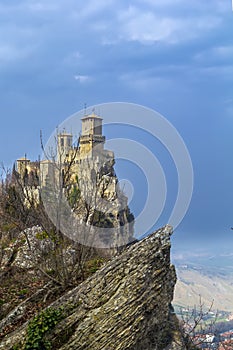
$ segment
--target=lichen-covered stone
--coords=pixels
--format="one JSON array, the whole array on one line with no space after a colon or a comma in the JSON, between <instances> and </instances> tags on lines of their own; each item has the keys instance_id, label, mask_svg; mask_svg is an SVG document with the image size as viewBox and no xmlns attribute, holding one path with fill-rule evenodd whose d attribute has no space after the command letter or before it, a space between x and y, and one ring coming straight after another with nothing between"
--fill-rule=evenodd
<instances>
[{"instance_id":1,"label":"lichen-covered stone","mask_svg":"<svg viewBox=\"0 0 233 350\"><path fill-rule=\"evenodd\" d=\"M1 264L0 271L5 269L11 259L11 266L14 266L25 269L32 269L42 260L44 255L49 253L52 250L53 244L50 239L44 238L40 238L43 232L42 228L38 226L34 226L26 229L19 234L17 240L8 247L4 249L3 260L2 258Z\"/></svg>"},{"instance_id":2,"label":"lichen-covered stone","mask_svg":"<svg viewBox=\"0 0 233 350\"><path fill-rule=\"evenodd\" d=\"M48 335L53 349L70 350L98 350L102 349L109 350L165 350L185 349L182 342L176 317L171 311L170 305L172 301L174 288L176 281L175 269L170 263L170 237L172 230L171 226L166 226L139 242L134 244L127 248L118 256L114 258L101 269L79 286L65 294L50 306L54 308L64 307L65 316ZM6 350L13 349L13 345L24 340L26 325L25 325L2 341L0 348Z\"/></svg>"}]
</instances>

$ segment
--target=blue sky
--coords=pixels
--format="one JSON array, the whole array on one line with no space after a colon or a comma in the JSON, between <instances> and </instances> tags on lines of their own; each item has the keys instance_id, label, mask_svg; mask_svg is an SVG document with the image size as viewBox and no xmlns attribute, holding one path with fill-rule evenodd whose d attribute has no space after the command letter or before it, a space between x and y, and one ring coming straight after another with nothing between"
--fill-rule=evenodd
<instances>
[{"instance_id":1,"label":"blue sky","mask_svg":"<svg viewBox=\"0 0 233 350\"><path fill-rule=\"evenodd\" d=\"M192 202L188 213L177 231L177 242L199 244L216 244L222 240L232 247L233 235L229 229L233 222L233 155L233 14L230 0L136 0L132 1L106 0L81 1L77 0L39 0L0 1L0 109L1 114L0 143L0 161L8 165L26 152L30 158L36 158L40 151L39 132L41 128L46 139L58 124L70 115L83 108L85 102L89 106L112 101L132 102L150 107L165 116L176 128L183 138L189 150L194 168L195 184Z\"/></svg>"}]
</instances>

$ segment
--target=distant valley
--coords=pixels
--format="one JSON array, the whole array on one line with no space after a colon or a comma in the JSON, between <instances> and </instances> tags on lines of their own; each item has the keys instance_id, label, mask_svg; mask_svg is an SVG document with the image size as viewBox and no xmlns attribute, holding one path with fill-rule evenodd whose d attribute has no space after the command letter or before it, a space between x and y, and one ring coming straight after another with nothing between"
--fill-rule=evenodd
<instances>
[{"instance_id":1,"label":"distant valley","mask_svg":"<svg viewBox=\"0 0 233 350\"><path fill-rule=\"evenodd\" d=\"M200 296L202 302L207 309L210 306L213 300L213 310L233 312L233 255L229 253L224 255L209 255L197 257L198 256L186 257L183 258L178 255L174 255L173 263L175 264L177 273L178 280L175 288L174 305L192 308L195 304L197 308L200 303Z\"/></svg>"}]
</instances>

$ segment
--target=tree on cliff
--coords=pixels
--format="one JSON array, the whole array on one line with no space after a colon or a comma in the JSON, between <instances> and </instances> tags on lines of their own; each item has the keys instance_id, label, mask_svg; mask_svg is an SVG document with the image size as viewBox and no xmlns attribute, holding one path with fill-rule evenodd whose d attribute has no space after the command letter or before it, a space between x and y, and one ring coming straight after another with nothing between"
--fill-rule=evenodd
<instances>
[{"instance_id":1,"label":"tree on cliff","mask_svg":"<svg viewBox=\"0 0 233 350\"><path fill-rule=\"evenodd\" d=\"M0 227L1 242L5 242L1 247L0 257L2 261L4 254L4 247L6 247L8 242L13 242L18 239L20 233L24 235L30 252L31 259L34 260L35 266L45 277L64 287L75 284L79 280L84 278L86 262L92 258L95 254L92 248L81 245L64 236L61 232L59 224L59 217L62 209L57 206L57 222L55 223L50 220L44 207L43 203L40 199L40 190L35 188L34 184L25 186L25 176L20 177L18 173L14 171L12 173L8 172L1 184L0 201L0 210L1 214ZM34 226L40 226L34 236L36 237L31 237L31 230L29 235L27 229ZM16 257L15 252L8 262L13 262L13 256ZM49 193L49 183L46 189ZM38 241L38 244L34 245L34 241ZM62 187L65 188L65 182Z\"/></svg>"},{"instance_id":2,"label":"tree on cliff","mask_svg":"<svg viewBox=\"0 0 233 350\"><path fill-rule=\"evenodd\" d=\"M74 175L73 169L75 162L78 145L75 145L73 155L64 161L64 154L55 146L56 152L46 153L43 144L41 136L41 146L52 172L45 177L43 187L38 185L38 173L26 171L20 175L14 167L12 172L7 172L1 186L0 207L2 211L1 230L10 240L17 238L18 232L23 232L28 245L31 250L31 256L40 272L55 283L64 286L75 284L77 280L84 279L87 261L98 254L92 246L90 238L90 232L95 232L94 227L107 228L112 228L118 223L121 230L125 224L132 225L133 217L128 208L122 210L114 217L106 206L101 208L101 202L107 203L106 194L111 178L108 174L113 172L113 165L106 162L97 171L92 161L86 161L85 166L78 175ZM71 211L84 223L83 227L85 231L79 233L84 237L83 244L78 243L76 239L69 238L62 234L61 223L61 218L67 216ZM37 225L42 229L42 233L38 232L36 239L39 239L46 244L46 254L42 251L34 251L26 229ZM51 221L47 211L53 212L55 220ZM107 230L103 230L108 233L108 237L102 237L103 241L111 238ZM37 258L39 252L43 256L40 263ZM63 206L64 194L67 201ZM3 227L7 222L9 230ZM73 231L80 228L72 227ZM90 181L86 180L90 174ZM116 196L122 195L116 192ZM54 143L57 145L57 138Z\"/></svg>"}]
</instances>

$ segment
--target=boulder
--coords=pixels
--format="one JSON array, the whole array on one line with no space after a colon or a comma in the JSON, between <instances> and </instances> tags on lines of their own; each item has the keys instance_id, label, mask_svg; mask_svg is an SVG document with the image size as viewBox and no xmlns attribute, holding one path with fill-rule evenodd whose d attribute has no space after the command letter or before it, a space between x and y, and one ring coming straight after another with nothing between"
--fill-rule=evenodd
<instances>
[{"instance_id":1,"label":"boulder","mask_svg":"<svg viewBox=\"0 0 233 350\"><path fill-rule=\"evenodd\" d=\"M44 335L50 341L52 349L71 350L127 350L172 350L185 349L179 327L177 319L171 306L176 278L175 268L170 262L170 237L173 229L169 226L165 226L144 239L128 247L110 261L101 269L78 286L65 294L48 307L59 310L62 306L63 318ZM24 344L28 325L27 322L14 332L3 339L0 345L0 349L9 350L20 344Z\"/></svg>"}]
</instances>

